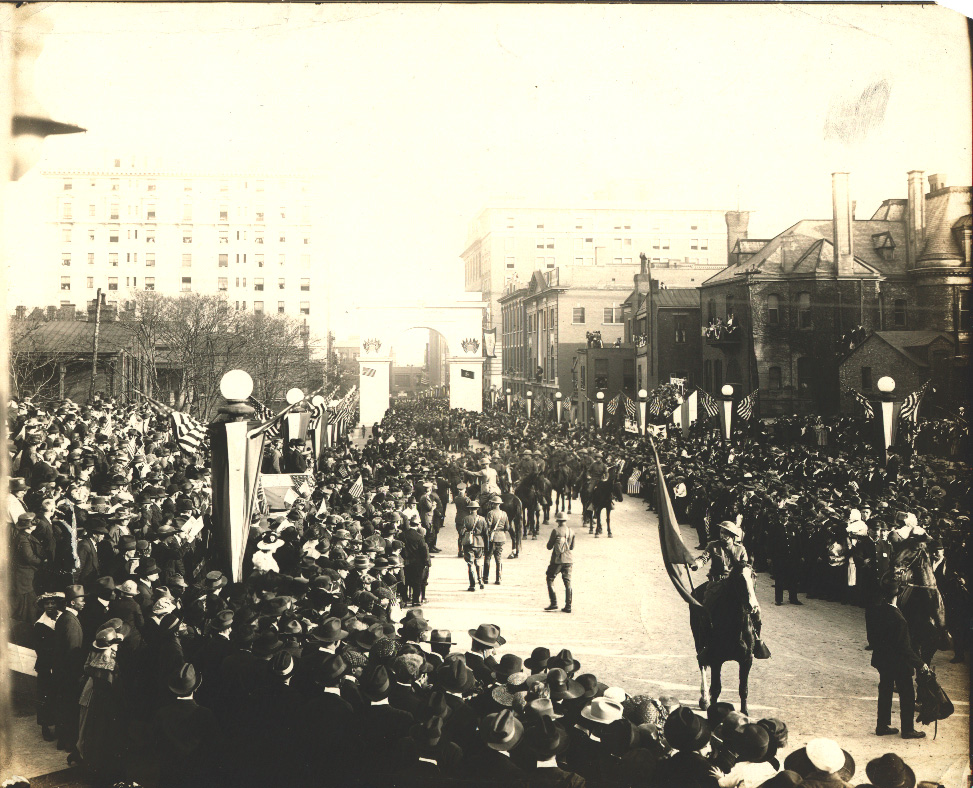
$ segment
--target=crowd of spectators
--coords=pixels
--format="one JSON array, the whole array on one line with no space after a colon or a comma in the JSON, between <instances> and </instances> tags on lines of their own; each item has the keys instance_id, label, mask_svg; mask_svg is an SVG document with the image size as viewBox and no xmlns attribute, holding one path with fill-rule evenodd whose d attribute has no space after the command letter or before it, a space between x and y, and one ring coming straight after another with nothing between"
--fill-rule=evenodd
<instances>
[{"instance_id":1,"label":"crowd of spectators","mask_svg":"<svg viewBox=\"0 0 973 788\"><path fill-rule=\"evenodd\" d=\"M445 507L464 474L483 458L504 471L526 445L543 452L548 464L584 462L583 448L598 449L629 478L638 470L647 502L653 502L651 453L643 440L510 416L498 409L479 414L450 411L442 399L396 403L362 449L345 440L326 451L309 483L282 512L258 511L252 521L244 579L232 583L207 553L210 465L205 449L188 456L174 442L167 419L143 407L97 400L89 405L16 403L10 412L14 473L8 499L16 637L37 653L37 721L42 733L97 785L132 779L163 785L546 785L665 786L850 785L856 763L836 742L822 737L789 752L785 722L744 718L728 704L714 704L704 717L673 699L634 695L586 673L567 643L538 646L530 655L505 653L501 624L482 623L463 634L435 628L418 605L443 518L417 506L423 492L435 490ZM704 538L708 524L739 518L753 559L782 573L796 560L799 589L840 596L849 593L816 558L827 534L849 541L852 509L942 541L958 580L968 527L969 472L955 462L914 455L890 472L851 450L766 435L729 452L701 428L684 440L675 430L658 445L671 485L687 490L676 505ZM915 785L913 770L891 753L865 767L870 786ZM808 547L781 548L781 533L792 533ZM471 435L490 448L470 450Z\"/></svg>"}]
</instances>

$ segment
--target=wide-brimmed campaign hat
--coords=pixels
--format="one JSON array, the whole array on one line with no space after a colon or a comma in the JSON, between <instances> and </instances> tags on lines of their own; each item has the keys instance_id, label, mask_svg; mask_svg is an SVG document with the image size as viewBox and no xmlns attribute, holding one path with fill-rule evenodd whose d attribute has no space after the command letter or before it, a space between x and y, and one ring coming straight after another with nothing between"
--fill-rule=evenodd
<instances>
[{"instance_id":1,"label":"wide-brimmed campaign hat","mask_svg":"<svg viewBox=\"0 0 973 788\"><path fill-rule=\"evenodd\" d=\"M866 766L866 774L871 784L877 788L916 788L916 778L914 770L906 764L899 755L890 752L870 761Z\"/></svg>"},{"instance_id":2,"label":"wide-brimmed campaign hat","mask_svg":"<svg viewBox=\"0 0 973 788\"><path fill-rule=\"evenodd\" d=\"M584 694L584 688L580 683L568 677L566 672L560 668L554 668L549 671L547 675L547 683L549 687L551 699L556 701L561 700L577 698Z\"/></svg>"},{"instance_id":3,"label":"wide-brimmed campaign hat","mask_svg":"<svg viewBox=\"0 0 973 788\"><path fill-rule=\"evenodd\" d=\"M514 654L503 654L492 674L495 680L502 682L506 682L508 676L522 671L524 664L522 659L518 656Z\"/></svg>"},{"instance_id":4,"label":"wide-brimmed campaign hat","mask_svg":"<svg viewBox=\"0 0 973 788\"><path fill-rule=\"evenodd\" d=\"M473 673L461 659L450 659L437 669L434 675L435 683L444 690L453 693L463 693L469 691L475 684L475 678Z\"/></svg>"},{"instance_id":5,"label":"wide-brimmed campaign hat","mask_svg":"<svg viewBox=\"0 0 973 788\"><path fill-rule=\"evenodd\" d=\"M345 638L348 636L348 632L342 628L340 619L331 616L309 632L309 637L320 642L332 643Z\"/></svg>"},{"instance_id":6,"label":"wide-brimmed campaign hat","mask_svg":"<svg viewBox=\"0 0 973 788\"><path fill-rule=\"evenodd\" d=\"M739 539L743 539L743 530L735 522L729 521L724 521L719 524L719 530L727 532Z\"/></svg>"},{"instance_id":7,"label":"wide-brimmed campaign hat","mask_svg":"<svg viewBox=\"0 0 973 788\"><path fill-rule=\"evenodd\" d=\"M468 630L469 636L476 642L492 647L504 645L507 641L500 634L500 628L492 624L481 624L475 629Z\"/></svg>"},{"instance_id":8,"label":"wide-brimmed campaign hat","mask_svg":"<svg viewBox=\"0 0 973 788\"><path fill-rule=\"evenodd\" d=\"M589 721L607 726L616 720L623 718L623 709L622 704L607 698L602 697L600 698L595 698L586 706L580 711L580 716Z\"/></svg>"},{"instance_id":9,"label":"wide-brimmed campaign hat","mask_svg":"<svg viewBox=\"0 0 973 788\"><path fill-rule=\"evenodd\" d=\"M530 657L524 661L524 665L533 672L540 672L547 669L548 663L551 657L550 649L543 647L537 647L533 649Z\"/></svg>"},{"instance_id":10,"label":"wide-brimmed campaign hat","mask_svg":"<svg viewBox=\"0 0 973 788\"><path fill-rule=\"evenodd\" d=\"M667 743L673 748L682 751L697 751L701 749L709 742L711 734L708 723L686 706L680 706L668 715L663 730Z\"/></svg>"},{"instance_id":11,"label":"wide-brimmed campaign hat","mask_svg":"<svg viewBox=\"0 0 973 788\"><path fill-rule=\"evenodd\" d=\"M574 659L570 650L566 649L562 649L558 654L550 658L547 665L548 668L561 668L570 675L576 672L580 667L580 662Z\"/></svg>"},{"instance_id":12,"label":"wide-brimmed campaign hat","mask_svg":"<svg viewBox=\"0 0 973 788\"><path fill-rule=\"evenodd\" d=\"M854 776L856 768L854 760L850 754L842 749L835 741L827 738L817 738L809 741L807 745L789 754L785 759L784 768L797 772L806 780L811 773L820 772L833 774L846 781L850 780Z\"/></svg>"}]
</instances>

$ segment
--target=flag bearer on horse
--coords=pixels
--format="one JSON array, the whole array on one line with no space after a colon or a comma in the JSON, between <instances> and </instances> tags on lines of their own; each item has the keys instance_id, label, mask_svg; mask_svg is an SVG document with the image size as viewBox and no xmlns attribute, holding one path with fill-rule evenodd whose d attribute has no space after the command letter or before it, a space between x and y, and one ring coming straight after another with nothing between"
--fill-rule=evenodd
<instances>
[{"instance_id":1,"label":"flag bearer on horse","mask_svg":"<svg viewBox=\"0 0 973 788\"><path fill-rule=\"evenodd\" d=\"M743 532L740 526L731 521L724 521L719 524L719 538L706 544L704 553L690 565L693 572L703 564L709 562L708 583L705 591L704 606L709 610L722 583L736 567L749 564L750 560L746 549L741 543Z\"/></svg>"}]
</instances>

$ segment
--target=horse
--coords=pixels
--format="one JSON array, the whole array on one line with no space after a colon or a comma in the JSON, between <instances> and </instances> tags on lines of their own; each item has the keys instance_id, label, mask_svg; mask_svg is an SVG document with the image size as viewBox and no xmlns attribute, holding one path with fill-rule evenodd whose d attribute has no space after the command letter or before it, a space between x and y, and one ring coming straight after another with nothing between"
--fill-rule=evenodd
<instances>
[{"instance_id":1,"label":"horse","mask_svg":"<svg viewBox=\"0 0 973 788\"><path fill-rule=\"evenodd\" d=\"M523 513L523 507L522 503L518 497L508 491L501 493L502 502L499 508L507 514L508 520L513 528L513 535L511 547L512 551L508 558L518 558L521 548L524 530Z\"/></svg>"},{"instance_id":2,"label":"horse","mask_svg":"<svg viewBox=\"0 0 973 788\"><path fill-rule=\"evenodd\" d=\"M555 511L571 513L571 502L574 490L574 478L566 466L560 466L553 469L550 476L550 480L552 488L555 494Z\"/></svg>"},{"instance_id":3,"label":"horse","mask_svg":"<svg viewBox=\"0 0 973 788\"><path fill-rule=\"evenodd\" d=\"M703 711L717 701L722 690L721 672L724 662L738 662L739 668L740 712L748 715L748 679L754 656L754 647L760 631L759 604L756 597L754 572L750 565L742 564L732 570L728 577L713 587L710 600L706 600L709 581L694 590L693 597L706 605L702 607L690 606L690 624L696 649L701 678L699 706Z\"/></svg>"},{"instance_id":4,"label":"horse","mask_svg":"<svg viewBox=\"0 0 973 788\"><path fill-rule=\"evenodd\" d=\"M543 523L545 525L549 524L550 512L553 502L552 497L553 487L551 482L544 474L540 474L536 477L535 486L538 494L539 502L544 514Z\"/></svg>"},{"instance_id":5,"label":"horse","mask_svg":"<svg viewBox=\"0 0 973 788\"><path fill-rule=\"evenodd\" d=\"M616 465L609 472L608 479L598 480L589 488L582 489L582 502L584 509L582 525L587 521L589 528L589 534L594 533L596 537L602 533L601 513L604 509L606 516L607 537L612 538L610 526L610 513L613 507L613 501L621 502L623 498L622 488L618 476L618 469ZM597 522L597 530L594 529Z\"/></svg>"},{"instance_id":6,"label":"horse","mask_svg":"<svg viewBox=\"0 0 973 788\"><path fill-rule=\"evenodd\" d=\"M515 495L521 501L523 508L524 534L530 533L532 539L536 539L539 532L539 516L540 496L537 489L534 477L530 476L523 479L519 482L515 490Z\"/></svg>"},{"instance_id":7,"label":"horse","mask_svg":"<svg viewBox=\"0 0 973 788\"><path fill-rule=\"evenodd\" d=\"M903 587L897 603L908 625L911 641L915 651L926 664L930 663L936 651L950 648L950 639L946 625L945 610L942 596L938 588L925 542L910 538L904 542L896 554L891 571Z\"/></svg>"}]
</instances>

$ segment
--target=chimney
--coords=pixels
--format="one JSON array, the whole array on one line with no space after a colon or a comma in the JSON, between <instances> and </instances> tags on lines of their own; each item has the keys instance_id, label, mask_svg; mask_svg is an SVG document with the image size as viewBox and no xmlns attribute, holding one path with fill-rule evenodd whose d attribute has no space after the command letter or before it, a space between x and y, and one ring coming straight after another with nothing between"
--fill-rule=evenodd
<instances>
[{"instance_id":1,"label":"chimney","mask_svg":"<svg viewBox=\"0 0 973 788\"><path fill-rule=\"evenodd\" d=\"M46 307L46 320L52 321L56 319L57 315L57 307L51 305Z\"/></svg>"},{"instance_id":2,"label":"chimney","mask_svg":"<svg viewBox=\"0 0 973 788\"><path fill-rule=\"evenodd\" d=\"M76 306L73 304L62 304L59 309L58 320L67 320L74 321L76 318Z\"/></svg>"},{"instance_id":3,"label":"chimney","mask_svg":"<svg viewBox=\"0 0 973 788\"><path fill-rule=\"evenodd\" d=\"M16 307L15 313L17 320L25 320L27 316L27 310L26 306L20 305Z\"/></svg>"},{"instance_id":4,"label":"chimney","mask_svg":"<svg viewBox=\"0 0 973 788\"><path fill-rule=\"evenodd\" d=\"M915 170L908 172L907 216L907 267L911 268L915 266L924 243L925 223L925 212L924 171Z\"/></svg>"},{"instance_id":5,"label":"chimney","mask_svg":"<svg viewBox=\"0 0 973 788\"><path fill-rule=\"evenodd\" d=\"M96 318L97 304L97 299L93 299L87 303L87 310L88 322L95 322Z\"/></svg>"},{"instance_id":6,"label":"chimney","mask_svg":"<svg viewBox=\"0 0 973 788\"><path fill-rule=\"evenodd\" d=\"M945 174L931 174L928 179L930 192L935 192L947 187Z\"/></svg>"},{"instance_id":7,"label":"chimney","mask_svg":"<svg viewBox=\"0 0 973 788\"><path fill-rule=\"evenodd\" d=\"M727 259L728 265L732 265L737 262L733 257L733 251L738 241L748 237L749 211L728 211L725 215L725 219L727 227Z\"/></svg>"},{"instance_id":8,"label":"chimney","mask_svg":"<svg viewBox=\"0 0 973 788\"><path fill-rule=\"evenodd\" d=\"M836 267L838 276L851 276L854 269L854 257L852 228L853 218L853 206L850 199L849 174L838 172L832 174L833 220L833 241Z\"/></svg>"}]
</instances>

